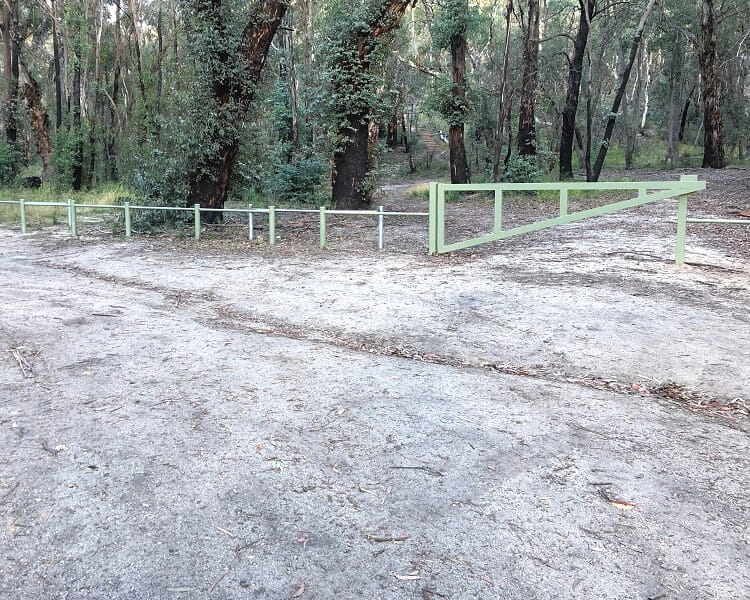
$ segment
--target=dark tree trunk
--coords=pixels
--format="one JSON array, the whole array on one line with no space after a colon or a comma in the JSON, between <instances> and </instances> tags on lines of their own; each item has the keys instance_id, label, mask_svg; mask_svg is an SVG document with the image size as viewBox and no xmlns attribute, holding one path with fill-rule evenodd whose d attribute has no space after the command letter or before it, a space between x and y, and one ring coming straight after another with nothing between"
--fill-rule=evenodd
<instances>
[{"instance_id":1,"label":"dark tree trunk","mask_svg":"<svg viewBox=\"0 0 750 600\"><path fill-rule=\"evenodd\" d=\"M214 158L196 166L196 170L189 175L189 204L198 204L205 208L223 208L227 198L229 186L239 146L239 139L219 140L219 148ZM274 36L288 7L285 0L264 0L246 26L244 31L242 45L238 50L242 55L246 67L244 78L254 85L259 81ZM234 120L239 123L244 119L255 96L255 85L248 86L225 80L223 69L214 69L217 78L212 82L212 91L216 102L222 106L234 106ZM198 0L196 7L199 14L203 12L210 19L214 18L216 6L221 0ZM216 220L217 213L206 213L205 217L208 222ZM225 62L234 57L223 56Z\"/></svg>"},{"instance_id":2,"label":"dark tree trunk","mask_svg":"<svg viewBox=\"0 0 750 600\"><path fill-rule=\"evenodd\" d=\"M63 105L62 94L61 61L59 47L59 40L57 30L57 21L55 0L51 0L52 24L53 63L55 90L55 116L56 130L61 129L63 120L62 105Z\"/></svg>"},{"instance_id":3,"label":"dark tree trunk","mask_svg":"<svg viewBox=\"0 0 750 600\"><path fill-rule=\"evenodd\" d=\"M719 100L719 80L717 70L717 58L716 35L713 10L713 0L703 0L701 15L701 46L699 54L699 59L703 83L704 113L704 153L702 167L707 168L725 168L725 161L723 143L723 126Z\"/></svg>"},{"instance_id":4,"label":"dark tree trunk","mask_svg":"<svg viewBox=\"0 0 750 600\"><path fill-rule=\"evenodd\" d=\"M368 121L366 112L359 109L345 116L347 125L338 131L342 142L334 152L334 163L332 173L332 200L335 207L341 209L363 209L369 207L369 200L367 194L367 176L370 170L368 151ZM369 71L373 52L378 46L378 41L398 27L405 10L413 0L386 0L368 23L357 27L346 41L346 46L340 54L333 58L333 67L342 81L350 83Z\"/></svg>"},{"instance_id":5,"label":"dark tree trunk","mask_svg":"<svg viewBox=\"0 0 750 600\"><path fill-rule=\"evenodd\" d=\"M497 183L500 179L500 168L503 140L503 131L507 111L506 100L507 77L509 58L510 39L511 31L511 18L513 11L513 0L509 0L506 9L506 26L503 56L503 62L498 107L493 166L493 182Z\"/></svg>"},{"instance_id":6,"label":"dark tree trunk","mask_svg":"<svg viewBox=\"0 0 750 600\"><path fill-rule=\"evenodd\" d=\"M387 128L386 145L390 148L396 148L398 145L398 118L399 108L397 107L394 111L389 122L388 121Z\"/></svg>"},{"instance_id":7,"label":"dark tree trunk","mask_svg":"<svg viewBox=\"0 0 750 600\"><path fill-rule=\"evenodd\" d=\"M72 176L72 186L75 191L81 190L82 185L83 163L83 141L81 115L81 69L78 55L75 59L73 82L72 99L73 127L73 131L75 138L75 145Z\"/></svg>"},{"instance_id":8,"label":"dark tree trunk","mask_svg":"<svg viewBox=\"0 0 750 600\"><path fill-rule=\"evenodd\" d=\"M366 206L364 185L368 174L368 141L369 135L367 123L352 123L352 128L355 132L349 143L334 153L334 172L332 196L336 201L336 208L347 210L358 210Z\"/></svg>"},{"instance_id":9,"label":"dark tree trunk","mask_svg":"<svg viewBox=\"0 0 750 600\"><path fill-rule=\"evenodd\" d=\"M575 130L576 115L578 107L583 67L583 62L590 29L590 24L597 0L579 0L580 13L577 33L574 43L573 53L569 60L568 80L565 104L562 113L562 125L559 158L559 170L561 179L573 179L572 161L573 145Z\"/></svg>"},{"instance_id":10,"label":"dark tree trunk","mask_svg":"<svg viewBox=\"0 0 750 600\"><path fill-rule=\"evenodd\" d=\"M118 2L116 6L115 29L115 40L116 52L114 68L111 100L110 107L110 114L108 150L109 176L115 182L118 176L117 167L117 156L118 150L117 145L119 125L119 103L121 70L123 47L122 49L121 30L121 19L120 6Z\"/></svg>"},{"instance_id":11,"label":"dark tree trunk","mask_svg":"<svg viewBox=\"0 0 750 600\"><path fill-rule=\"evenodd\" d=\"M467 47L465 31L453 35L450 40L452 81L452 94L454 98L454 105L460 110L456 111L461 113L466 105L466 57ZM468 183L470 179L469 167L466 154L464 139L464 122L452 122L449 129L449 154L451 177L451 183Z\"/></svg>"},{"instance_id":12,"label":"dark tree trunk","mask_svg":"<svg viewBox=\"0 0 750 600\"><path fill-rule=\"evenodd\" d=\"M681 143L684 139L686 125L688 117L688 112L691 104L693 91L691 91L686 100L683 107L680 120L678 139Z\"/></svg>"},{"instance_id":13,"label":"dark tree trunk","mask_svg":"<svg viewBox=\"0 0 750 600\"><path fill-rule=\"evenodd\" d=\"M7 142L14 147L17 143L18 129L19 68L20 36L18 17L18 0L6 0L3 4L3 18L4 60L6 84L5 115L5 134Z\"/></svg>"},{"instance_id":14,"label":"dark tree trunk","mask_svg":"<svg viewBox=\"0 0 750 600\"><path fill-rule=\"evenodd\" d=\"M49 171L52 148L50 130L50 122L49 115L46 108L42 102L38 83L31 75L28 70L22 67L26 81L21 88L21 96L28 107L31 120L31 124L35 134L37 151L42 161L43 167L43 175L46 176Z\"/></svg>"},{"instance_id":15,"label":"dark tree trunk","mask_svg":"<svg viewBox=\"0 0 750 600\"><path fill-rule=\"evenodd\" d=\"M620 77L620 81L606 125L602 143L601 143L592 172L587 180L597 182L604 164L611 139L621 102L626 90L632 68L636 58L647 20L655 4L656 0L648 0L641 19L638 25L632 41L627 62Z\"/></svg>"},{"instance_id":16,"label":"dark tree trunk","mask_svg":"<svg viewBox=\"0 0 750 600\"><path fill-rule=\"evenodd\" d=\"M539 69L539 43L540 11L539 0L528 0L528 27L526 32L523 59L524 67L522 92L520 102L518 144L518 151L521 156L535 156L537 151L536 143L535 108Z\"/></svg>"}]
</instances>

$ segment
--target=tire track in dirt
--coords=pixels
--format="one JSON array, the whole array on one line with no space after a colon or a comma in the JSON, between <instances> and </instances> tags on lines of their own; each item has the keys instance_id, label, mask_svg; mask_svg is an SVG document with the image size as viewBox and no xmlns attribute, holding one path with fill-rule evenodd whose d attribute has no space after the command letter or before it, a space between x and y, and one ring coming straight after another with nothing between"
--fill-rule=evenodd
<instances>
[{"instance_id":1,"label":"tire track in dirt","mask_svg":"<svg viewBox=\"0 0 750 600\"><path fill-rule=\"evenodd\" d=\"M297 325L290 321L235 308L222 304L222 299L213 292L195 291L154 284L138 279L105 274L79 265L53 263L41 259L38 264L86 278L160 294L168 301L170 308L201 303L201 313L192 317L195 322L206 327L331 346L349 351L403 359L461 369L478 370L506 375L531 378L554 383L563 383L610 392L621 395L635 395L657 398L693 412L721 418L721 422L744 431L750 431L750 400L742 398L723 398L711 392L696 390L675 382L668 382L646 385L594 375L579 376L545 367L531 367L503 362L473 362L406 344L400 339L362 335L355 336L349 332L332 328L319 328ZM215 318L206 316L211 311Z\"/></svg>"}]
</instances>

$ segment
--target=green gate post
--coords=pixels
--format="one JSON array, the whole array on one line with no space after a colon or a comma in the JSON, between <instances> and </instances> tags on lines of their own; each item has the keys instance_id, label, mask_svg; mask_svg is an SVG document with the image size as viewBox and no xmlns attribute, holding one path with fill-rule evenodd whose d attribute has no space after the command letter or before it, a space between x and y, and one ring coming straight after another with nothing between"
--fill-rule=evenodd
<instances>
[{"instance_id":1,"label":"green gate post","mask_svg":"<svg viewBox=\"0 0 750 600\"><path fill-rule=\"evenodd\" d=\"M323 249L326 247L326 210L324 206L320 206L320 248Z\"/></svg>"},{"instance_id":2,"label":"green gate post","mask_svg":"<svg viewBox=\"0 0 750 600\"><path fill-rule=\"evenodd\" d=\"M497 233L502 230L502 222L503 200L503 189L496 189L494 195L494 232Z\"/></svg>"},{"instance_id":3,"label":"green gate post","mask_svg":"<svg viewBox=\"0 0 750 600\"><path fill-rule=\"evenodd\" d=\"M200 239L201 229L201 221L200 204L194 204L194 237L196 240Z\"/></svg>"},{"instance_id":4,"label":"green gate post","mask_svg":"<svg viewBox=\"0 0 750 600\"><path fill-rule=\"evenodd\" d=\"M253 240L253 236L254 222L252 210L252 203L248 203L248 240L251 241Z\"/></svg>"},{"instance_id":5,"label":"green gate post","mask_svg":"<svg viewBox=\"0 0 750 600\"><path fill-rule=\"evenodd\" d=\"M130 202L125 202L124 207L125 238L131 237L132 230L131 225L131 221Z\"/></svg>"},{"instance_id":6,"label":"green gate post","mask_svg":"<svg viewBox=\"0 0 750 600\"><path fill-rule=\"evenodd\" d=\"M568 188L561 188L559 196L559 214L561 217L568 214Z\"/></svg>"},{"instance_id":7,"label":"green gate post","mask_svg":"<svg viewBox=\"0 0 750 600\"><path fill-rule=\"evenodd\" d=\"M27 222L26 213L25 200L20 198L19 203L21 225L21 233L26 235L27 231Z\"/></svg>"},{"instance_id":8,"label":"green gate post","mask_svg":"<svg viewBox=\"0 0 750 600\"><path fill-rule=\"evenodd\" d=\"M437 182L429 182L429 202L428 206L429 214L429 222L428 241L429 253L433 254L437 253L437 230L438 226L437 203Z\"/></svg>"},{"instance_id":9,"label":"green gate post","mask_svg":"<svg viewBox=\"0 0 750 600\"><path fill-rule=\"evenodd\" d=\"M77 237L77 218L76 205L75 200L69 198L68 202L69 218L69 224L70 232L73 237Z\"/></svg>"},{"instance_id":10,"label":"green gate post","mask_svg":"<svg viewBox=\"0 0 750 600\"><path fill-rule=\"evenodd\" d=\"M269 246L275 246L275 240L275 206L271 205L268 208L269 232Z\"/></svg>"}]
</instances>

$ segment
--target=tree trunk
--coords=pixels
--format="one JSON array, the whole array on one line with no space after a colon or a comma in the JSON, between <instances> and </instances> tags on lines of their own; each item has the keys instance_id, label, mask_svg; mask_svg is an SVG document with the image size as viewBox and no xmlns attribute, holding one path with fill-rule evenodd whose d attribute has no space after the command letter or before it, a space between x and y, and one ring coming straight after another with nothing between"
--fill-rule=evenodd
<instances>
[{"instance_id":1,"label":"tree trunk","mask_svg":"<svg viewBox=\"0 0 750 600\"><path fill-rule=\"evenodd\" d=\"M590 29L591 18L596 4L596 0L579 0L580 13L578 29L574 43L573 54L569 61L568 80L565 104L562 113L562 126L559 157L559 165L560 179L573 179L572 162L573 144L575 133L576 114L578 107L583 67L583 62Z\"/></svg>"},{"instance_id":2,"label":"tree trunk","mask_svg":"<svg viewBox=\"0 0 750 600\"><path fill-rule=\"evenodd\" d=\"M72 96L73 130L75 144L72 177L72 188L77 191L81 190L82 184L83 150L82 121L81 123L81 69L78 56L76 56L74 68Z\"/></svg>"},{"instance_id":3,"label":"tree trunk","mask_svg":"<svg viewBox=\"0 0 750 600\"><path fill-rule=\"evenodd\" d=\"M539 69L539 43L540 13L539 0L528 0L528 27L526 32L523 59L524 67L522 92L520 101L518 146L519 156L536 156L536 142L535 109Z\"/></svg>"},{"instance_id":4,"label":"tree trunk","mask_svg":"<svg viewBox=\"0 0 750 600\"><path fill-rule=\"evenodd\" d=\"M452 91L455 107L466 107L466 58L467 44L464 30L452 35L450 41L452 80L453 84ZM451 183L469 183L470 175L464 140L464 122L451 122L449 130L449 154L451 177Z\"/></svg>"},{"instance_id":5,"label":"tree trunk","mask_svg":"<svg viewBox=\"0 0 750 600\"><path fill-rule=\"evenodd\" d=\"M21 88L21 96L28 108L31 119L31 124L35 134L37 151L42 161L43 167L43 176L45 177L49 174L50 160L52 149L50 130L50 119L46 108L42 102L38 84L25 67L21 64L21 70L23 73L25 81Z\"/></svg>"},{"instance_id":6,"label":"tree trunk","mask_svg":"<svg viewBox=\"0 0 750 600\"><path fill-rule=\"evenodd\" d=\"M699 54L699 60L703 84L704 112L704 151L702 167L707 168L725 168L725 161L723 143L723 126L719 100L719 81L716 64L717 58L716 35L713 10L713 0L703 0L701 14L701 46Z\"/></svg>"},{"instance_id":7,"label":"tree trunk","mask_svg":"<svg viewBox=\"0 0 750 600\"><path fill-rule=\"evenodd\" d=\"M646 23L655 4L656 0L648 0L642 16L635 33L632 41L628 58L620 77L620 82L613 103L612 108L608 116L604 134L591 175L588 181L598 181L604 163L611 139L620 105L629 81L631 71L637 55L645 27Z\"/></svg>"},{"instance_id":8,"label":"tree trunk","mask_svg":"<svg viewBox=\"0 0 750 600\"><path fill-rule=\"evenodd\" d=\"M333 185L332 196L335 200L336 208L346 210L358 210L367 207L365 184L368 172L368 141L369 135L367 123L352 123L352 128L355 132L348 144L334 153Z\"/></svg>"},{"instance_id":9,"label":"tree trunk","mask_svg":"<svg viewBox=\"0 0 750 600\"><path fill-rule=\"evenodd\" d=\"M188 204L199 204L205 208L223 208L227 198L229 185L239 147L239 139L217 140L219 147L215 157L198 166L188 177L189 191ZM270 49L272 40L288 7L285 0L264 0L246 26L243 35L242 45L240 49L246 68L244 76L251 84L256 84L259 80ZM235 121L240 122L244 119L255 96L255 85L237 85L223 77L223 69L214 69L215 79L212 83L211 88L215 101L222 107L233 107ZM197 0L197 11L207 13L209 20L214 13L216 0ZM215 222L217 213L205 213L206 222ZM226 56L223 60L228 61L230 57Z\"/></svg>"},{"instance_id":10,"label":"tree trunk","mask_svg":"<svg viewBox=\"0 0 750 600\"><path fill-rule=\"evenodd\" d=\"M59 48L59 41L57 29L57 20L55 0L51 0L52 32L53 56L54 81L55 85L55 115L56 131L62 127L62 103L63 105L62 94L61 63Z\"/></svg>"},{"instance_id":11,"label":"tree trunk","mask_svg":"<svg viewBox=\"0 0 750 600\"><path fill-rule=\"evenodd\" d=\"M5 134L7 142L12 146L16 146L18 134L18 108L19 86L19 69L20 37L18 11L18 0L6 0L3 4L3 22L2 26L4 43L4 59L6 86L5 111Z\"/></svg>"},{"instance_id":12,"label":"tree trunk","mask_svg":"<svg viewBox=\"0 0 750 600\"><path fill-rule=\"evenodd\" d=\"M506 94L511 28L510 26L513 9L513 0L509 0L506 10L506 26L500 92L498 107L498 112L493 165L493 182L497 183L500 179L500 168L503 140L503 130L506 114Z\"/></svg>"},{"instance_id":13,"label":"tree trunk","mask_svg":"<svg viewBox=\"0 0 750 600\"><path fill-rule=\"evenodd\" d=\"M369 206L367 191L367 176L370 169L368 154L368 110L359 107L345 116L347 125L339 130L339 135L342 141L334 153L334 161L332 173L332 200L335 207L341 209L363 209ZM346 39L340 53L333 57L334 78L339 77L342 84L351 84L370 70L372 54L378 47L378 40L397 28L406 9L413 0L387 0L366 24L357 26ZM342 98L341 103L342 110L347 110L346 98Z\"/></svg>"}]
</instances>

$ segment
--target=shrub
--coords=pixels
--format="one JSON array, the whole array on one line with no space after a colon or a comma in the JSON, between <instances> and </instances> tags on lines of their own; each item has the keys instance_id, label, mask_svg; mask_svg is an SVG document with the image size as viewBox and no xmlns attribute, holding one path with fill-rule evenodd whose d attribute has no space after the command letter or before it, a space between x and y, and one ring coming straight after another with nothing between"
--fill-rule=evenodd
<instances>
[{"instance_id":1,"label":"shrub","mask_svg":"<svg viewBox=\"0 0 750 600\"><path fill-rule=\"evenodd\" d=\"M3 136L0 140L0 184L4 185L8 185L12 183L16 174L17 158L16 153L12 145L8 144L5 138Z\"/></svg>"}]
</instances>

